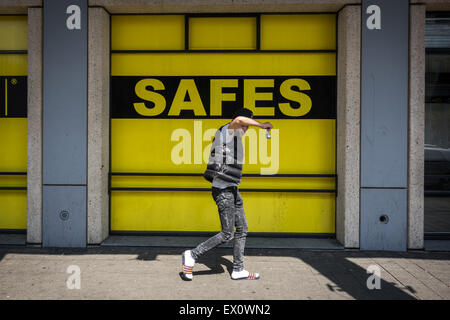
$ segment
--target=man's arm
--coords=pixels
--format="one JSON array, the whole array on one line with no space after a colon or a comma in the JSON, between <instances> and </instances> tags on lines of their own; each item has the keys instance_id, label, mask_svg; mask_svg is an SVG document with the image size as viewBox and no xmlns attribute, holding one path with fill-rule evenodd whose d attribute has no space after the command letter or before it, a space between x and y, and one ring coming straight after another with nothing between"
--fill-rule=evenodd
<instances>
[{"instance_id":1,"label":"man's arm","mask_svg":"<svg viewBox=\"0 0 450 320\"><path fill-rule=\"evenodd\" d=\"M273 125L269 122L261 123L253 119L246 117L242 116L238 116L231 122L228 128L234 130L239 129L243 127L254 126L259 127L265 129L272 129Z\"/></svg>"}]
</instances>

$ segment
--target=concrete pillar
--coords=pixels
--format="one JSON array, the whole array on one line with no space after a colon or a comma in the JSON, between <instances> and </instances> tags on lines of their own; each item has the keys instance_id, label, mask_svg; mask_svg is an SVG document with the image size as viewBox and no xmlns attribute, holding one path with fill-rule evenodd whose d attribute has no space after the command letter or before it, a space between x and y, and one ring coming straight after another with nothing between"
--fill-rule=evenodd
<instances>
[{"instance_id":1,"label":"concrete pillar","mask_svg":"<svg viewBox=\"0 0 450 320\"><path fill-rule=\"evenodd\" d=\"M34 244L42 243L42 8L28 8L28 81L28 110L27 121L28 125L27 158L27 242Z\"/></svg>"},{"instance_id":2,"label":"concrete pillar","mask_svg":"<svg viewBox=\"0 0 450 320\"><path fill-rule=\"evenodd\" d=\"M425 24L426 12L425 5L410 5L410 32L409 55L409 137L408 184L408 249L422 249L424 246L424 157L425 103Z\"/></svg>"},{"instance_id":3,"label":"concrete pillar","mask_svg":"<svg viewBox=\"0 0 450 320\"><path fill-rule=\"evenodd\" d=\"M360 157L360 41L361 5L350 5L343 8L338 15L338 44L337 99L337 176L338 174L337 185L338 194L336 200L336 239L347 248L359 248L359 223Z\"/></svg>"},{"instance_id":4,"label":"concrete pillar","mask_svg":"<svg viewBox=\"0 0 450 320\"><path fill-rule=\"evenodd\" d=\"M361 165L360 222L360 250L406 251L407 247L408 139L408 106L409 4L409 0L390 1L386 0L362 0L361 54Z\"/></svg>"},{"instance_id":5,"label":"concrete pillar","mask_svg":"<svg viewBox=\"0 0 450 320\"><path fill-rule=\"evenodd\" d=\"M108 186L109 158L109 96L110 60L109 56L110 52L110 18L108 13L102 8L89 8L88 53L88 166L87 214L88 244L99 244L108 236L109 228L109 209Z\"/></svg>"},{"instance_id":6,"label":"concrete pillar","mask_svg":"<svg viewBox=\"0 0 450 320\"><path fill-rule=\"evenodd\" d=\"M43 231L42 242L43 246L54 247L85 247L87 242L87 93L87 69L88 61L87 56L88 0L43 0L43 121L42 125L43 137L43 216L42 227ZM73 17L72 21L68 16L72 11Z\"/></svg>"}]
</instances>

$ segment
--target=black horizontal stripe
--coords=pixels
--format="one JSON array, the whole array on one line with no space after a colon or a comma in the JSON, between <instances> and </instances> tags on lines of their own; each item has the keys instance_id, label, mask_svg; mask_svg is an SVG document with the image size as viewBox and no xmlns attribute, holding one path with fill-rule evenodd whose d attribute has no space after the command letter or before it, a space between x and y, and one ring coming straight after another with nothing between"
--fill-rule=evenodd
<instances>
[{"instance_id":1,"label":"black horizontal stripe","mask_svg":"<svg viewBox=\"0 0 450 320\"><path fill-rule=\"evenodd\" d=\"M256 88L256 92L272 92L272 100L256 101L256 107L268 107L274 109L274 116L261 116L255 115L255 118L294 119L336 119L336 76L228 76L224 77L212 76L154 76L111 76L111 118L178 118L191 119L216 118L230 119L235 110L244 106L244 79L274 79L274 88ZM312 103L311 110L305 115L298 117L292 117L285 114L279 109L279 103L289 103L292 109L298 109L300 106L298 102L289 100L280 93L280 86L286 79L297 78L307 81L311 89L301 91L311 99ZM176 116L168 114L179 86L181 79L193 79L206 115L197 115L191 110L183 110ZM156 90L148 86L147 90L156 92L164 97L166 106L163 112L155 116L143 116L135 110L134 103L144 103L149 110L155 106L153 102L144 100L135 93L136 84L141 80L146 78L157 79L163 83L165 90ZM238 87L227 87L222 89L223 93L235 93L235 101L222 101L222 115L211 116L210 108L211 96L210 79L238 79ZM188 94L184 94L184 101L192 101ZM292 91L300 91L299 88L294 86Z\"/></svg>"},{"instance_id":2,"label":"black horizontal stripe","mask_svg":"<svg viewBox=\"0 0 450 320\"><path fill-rule=\"evenodd\" d=\"M0 172L0 175L27 175L27 172Z\"/></svg>"}]
</instances>

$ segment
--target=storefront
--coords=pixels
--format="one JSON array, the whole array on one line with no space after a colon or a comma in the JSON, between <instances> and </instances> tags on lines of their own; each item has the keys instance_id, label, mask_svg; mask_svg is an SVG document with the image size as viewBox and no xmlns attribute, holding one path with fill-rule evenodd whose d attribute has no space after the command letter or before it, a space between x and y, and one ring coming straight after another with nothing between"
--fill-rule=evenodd
<instances>
[{"instance_id":1,"label":"storefront","mask_svg":"<svg viewBox=\"0 0 450 320\"><path fill-rule=\"evenodd\" d=\"M6 2L0 6L0 33L5 40L0 45L0 231L26 233L27 243L48 246L83 246L102 243L109 235L197 235L221 230L209 184L202 176L216 129L230 121L233 110L242 107L250 108L259 122L270 121L274 126L269 140L264 130L250 128L244 139L244 174L241 187L250 235L335 238L346 248L390 250L424 249L424 184L436 177L427 176L427 145L445 137L432 136L426 143L424 123L444 122L449 113L429 117L423 102L436 103L436 97L425 92L425 44L426 14L444 16L450 8L450 2L417 1L399 1L397 6L388 1L315 1L247 3L242 1L193 4L188 1L163 1L160 5L149 1L74 1L30 0L19 4ZM443 47L426 51L443 57ZM437 65L427 58L427 69ZM394 62L391 71L386 61L392 58ZM380 103L388 95L393 103ZM427 77L444 71L427 71ZM389 58L379 61L382 52Z\"/></svg>"},{"instance_id":2,"label":"storefront","mask_svg":"<svg viewBox=\"0 0 450 320\"><path fill-rule=\"evenodd\" d=\"M273 130L271 139L267 140L263 131L252 128L246 134L244 174L241 190L245 195L245 203L251 232L278 233L302 233L335 234L335 184L336 52L336 14L275 14L203 15L112 15L111 24L111 231L218 231L220 226L215 214L215 204L211 199L209 183L202 177L215 131L228 122L234 111L243 106L252 110L258 122L271 121L277 130ZM294 37L301 32L303 37Z\"/></svg>"}]
</instances>

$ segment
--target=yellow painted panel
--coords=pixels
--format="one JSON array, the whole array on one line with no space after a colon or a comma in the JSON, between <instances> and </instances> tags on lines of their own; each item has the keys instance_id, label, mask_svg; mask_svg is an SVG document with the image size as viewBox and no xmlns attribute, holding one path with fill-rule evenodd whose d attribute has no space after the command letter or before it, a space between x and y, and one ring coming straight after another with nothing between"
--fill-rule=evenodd
<instances>
[{"instance_id":1,"label":"yellow painted panel","mask_svg":"<svg viewBox=\"0 0 450 320\"><path fill-rule=\"evenodd\" d=\"M157 172L202 173L206 165L205 159L196 159L202 162L195 163L194 150L200 150L209 156L209 140L200 141L207 129L216 129L228 121L221 119L206 119L201 121L193 119L112 119L111 137L112 149L112 172ZM220 226L217 214L217 209L209 192L205 192L113 191L111 199L111 230L193 231L216 231ZM311 193L267 193L243 192L244 201L251 232L299 232L334 233L334 193L327 194ZM279 173L314 173L329 174L335 172L335 120L304 119L300 120L270 119L275 128L279 128ZM240 188L336 189L334 178L286 178L264 177L243 177ZM210 188L210 184L201 177L146 177L112 176L112 187L145 187ZM191 155L189 163L175 164L172 160L172 150L179 140L171 141L171 134L178 129L183 129L192 138L188 143ZM270 166L262 164L259 154L254 164L250 164L247 150L244 162L244 173L260 173L260 168ZM260 139L255 130L258 148ZM276 135L272 129L272 139ZM272 152L272 144L267 149ZM268 142L262 134L263 141Z\"/></svg>"},{"instance_id":2,"label":"yellow painted panel","mask_svg":"<svg viewBox=\"0 0 450 320\"><path fill-rule=\"evenodd\" d=\"M112 63L111 76L235 76L244 76L301 75L305 76L336 75L335 53L243 53L145 53L133 54L117 53L111 55Z\"/></svg>"},{"instance_id":3,"label":"yellow painted panel","mask_svg":"<svg viewBox=\"0 0 450 320\"><path fill-rule=\"evenodd\" d=\"M5 16L0 16L0 50L27 50L27 35L28 29L27 20L27 16L11 16L7 15Z\"/></svg>"},{"instance_id":4,"label":"yellow painted panel","mask_svg":"<svg viewBox=\"0 0 450 320\"><path fill-rule=\"evenodd\" d=\"M26 202L27 204L26 190L0 190L0 229L26 229ZM0 175L0 186L5 187L26 187L27 183L27 179L26 175L15 176L7 175Z\"/></svg>"},{"instance_id":5,"label":"yellow painted panel","mask_svg":"<svg viewBox=\"0 0 450 320\"><path fill-rule=\"evenodd\" d=\"M25 175L1 175L0 173L0 186L3 187L26 187L27 185L27 176ZM19 171L21 172L25 172L25 170L23 171ZM1 208L1 203L0 206Z\"/></svg>"},{"instance_id":6,"label":"yellow painted panel","mask_svg":"<svg viewBox=\"0 0 450 320\"><path fill-rule=\"evenodd\" d=\"M27 194L26 190L22 190L18 191L14 190L0 190L0 229L26 229L27 225Z\"/></svg>"},{"instance_id":7,"label":"yellow painted panel","mask_svg":"<svg viewBox=\"0 0 450 320\"><path fill-rule=\"evenodd\" d=\"M23 172L27 171L27 118L0 118L0 172Z\"/></svg>"},{"instance_id":8,"label":"yellow painted panel","mask_svg":"<svg viewBox=\"0 0 450 320\"><path fill-rule=\"evenodd\" d=\"M139 172L202 173L205 169L211 135L206 138L208 128L212 132L229 121L222 119L111 119L111 130L112 172ZM136 54L112 54L112 76L233 76L336 75L335 53L140 53ZM216 206L209 192L113 191L111 197L111 230L158 231L219 231L220 227ZM303 119L269 119L278 130L278 145L274 139L268 141L255 130L253 136L258 145L258 150L265 150L270 161L264 164L260 154L251 161L250 145L246 145L244 173L261 173L261 168L276 167L278 173L297 173L326 174L335 173L335 120ZM334 233L335 195L318 193L267 193L243 192L244 203L251 232L283 232ZM335 15L302 15L288 16L292 23L287 22L275 15L267 19L261 29L263 50L276 50L309 49L314 50L335 49ZM256 47L256 29L245 27L253 23L235 18L190 18L190 49L252 49ZM335 178L259 178L244 177L240 188L270 188L335 189ZM113 176L112 187L186 187L209 188L210 184L201 177L133 177ZM113 31L113 38L126 39L130 32L123 33L121 37ZM184 139L188 139L181 152L173 153L176 147L180 148ZM143 38L141 31L135 31L137 42ZM278 159L272 152L277 144L279 148ZM127 47L116 47L113 43L113 49L136 49ZM291 39L297 33L301 33L300 38ZM175 140L173 134L178 130L179 134ZM280 39L272 39L277 32ZM156 49L165 49L158 45Z\"/></svg>"},{"instance_id":9,"label":"yellow painted panel","mask_svg":"<svg viewBox=\"0 0 450 320\"><path fill-rule=\"evenodd\" d=\"M189 18L189 49L197 50L201 49L206 50L210 50L214 49L221 50L245 50L256 49L256 18L252 17L201 17L197 18Z\"/></svg>"},{"instance_id":10,"label":"yellow painted panel","mask_svg":"<svg viewBox=\"0 0 450 320\"><path fill-rule=\"evenodd\" d=\"M332 50L336 49L336 14L301 14L299 15L261 15L261 50Z\"/></svg>"},{"instance_id":11,"label":"yellow painted panel","mask_svg":"<svg viewBox=\"0 0 450 320\"><path fill-rule=\"evenodd\" d=\"M27 76L27 54L0 54L0 76Z\"/></svg>"},{"instance_id":12,"label":"yellow painted panel","mask_svg":"<svg viewBox=\"0 0 450 320\"><path fill-rule=\"evenodd\" d=\"M111 119L111 146L112 172L155 172L162 173L173 172L200 173L204 171L212 139L216 130L230 120L221 119ZM277 173L326 174L335 173L335 120L309 119L294 120L286 119L258 119L262 122L270 121L279 132L272 131L272 139L266 140L264 130L249 129L244 137L244 173L265 173L260 170L278 169ZM250 149L250 139L257 152ZM279 151L277 158L276 147L277 139ZM185 147L181 148L183 142L187 142ZM180 147L179 151L176 146Z\"/></svg>"},{"instance_id":13,"label":"yellow painted panel","mask_svg":"<svg viewBox=\"0 0 450 320\"><path fill-rule=\"evenodd\" d=\"M27 172L27 118L0 118L0 172ZM27 195L26 191L0 190L0 229L26 229L26 215ZM5 187L25 187L27 184L26 176L22 175L18 176L0 175L0 186Z\"/></svg>"},{"instance_id":14,"label":"yellow painted panel","mask_svg":"<svg viewBox=\"0 0 450 320\"><path fill-rule=\"evenodd\" d=\"M112 15L111 38L111 50L184 50L184 15L118 15L116 16Z\"/></svg>"},{"instance_id":15,"label":"yellow painted panel","mask_svg":"<svg viewBox=\"0 0 450 320\"><path fill-rule=\"evenodd\" d=\"M157 191L141 192L113 191L111 201L111 229L123 231L131 230L138 231L150 230L155 231L220 231L220 222L215 204L210 192L161 192ZM266 193L242 192L246 214L250 232L288 232L311 233L334 233L334 194Z\"/></svg>"}]
</instances>

